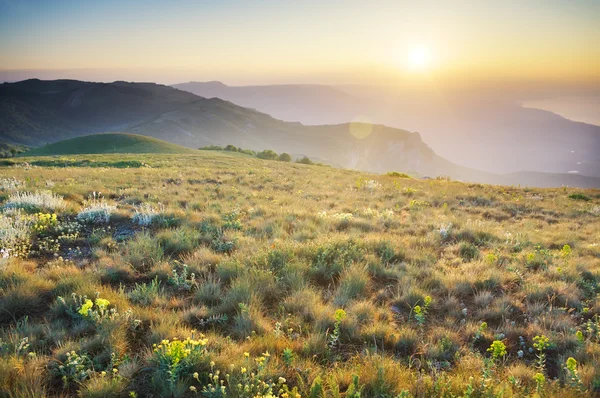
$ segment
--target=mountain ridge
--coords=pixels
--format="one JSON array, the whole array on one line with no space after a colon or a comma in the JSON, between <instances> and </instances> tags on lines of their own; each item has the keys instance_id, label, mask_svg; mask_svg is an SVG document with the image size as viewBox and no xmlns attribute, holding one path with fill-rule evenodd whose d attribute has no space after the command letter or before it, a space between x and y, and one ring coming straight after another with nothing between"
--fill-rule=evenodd
<instances>
[{"instance_id":1,"label":"mountain ridge","mask_svg":"<svg viewBox=\"0 0 600 398\"><path fill-rule=\"evenodd\" d=\"M362 120L420 132L423 138L440 156L464 166L499 174L504 174L526 170L554 173L566 173L574 170L584 175L600 177L600 126L573 121L548 111L522 107L518 101L505 93L501 94L494 91L480 92L440 91L407 87L399 88L296 85L228 86L222 83L210 87L200 82L179 83L173 86L200 95L215 96L270 114L282 120L297 121L310 125L338 123L350 120ZM311 87L318 87L316 91L310 92ZM330 87L331 91L326 91L322 87Z\"/></svg>"},{"instance_id":2,"label":"mountain ridge","mask_svg":"<svg viewBox=\"0 0 600 398\"><path fill-rule=\"evenodd\" d=\"M0 141L35 146L101 132L124 132L144 135L192 148L210 145L233 145L255 150L272 149L278 152L303 153L349 168L374 172L395 170L411 172L432 177L443 175L462 180L492 182L505 179L486 173L460 166L441 157L422 139L420 134L379 124L355 122L317 126L279 120L263 112L238 105L220 98L206 98L168 86L151 83L130 83L126 82L96 83L67 80L46 81L27 80L20 82L0 85L0 109L7 109L11 112L0 112Z\"/></svg>"}]
</instances>

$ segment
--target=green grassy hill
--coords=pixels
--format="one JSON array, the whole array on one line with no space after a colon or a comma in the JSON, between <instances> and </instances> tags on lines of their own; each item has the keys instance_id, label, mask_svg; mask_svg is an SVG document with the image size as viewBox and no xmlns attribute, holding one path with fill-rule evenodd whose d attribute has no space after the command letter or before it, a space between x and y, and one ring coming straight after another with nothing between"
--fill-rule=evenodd
<instances>
[{"instance_id":1,"label":"green grassy hill","mask_svg":"<svg viewBox=\"0 0 600 398\"><path fill-rule=\"evenodd\" d=\"M184 154L197 153L197 150L188 148L153 138L140 135L123 133L104 133L80 137L62 141L31 150L21 154L21 156L42 156L59 155L82 154L100 154L123 153L143 153Z\"/></svg>"}]
</instances>

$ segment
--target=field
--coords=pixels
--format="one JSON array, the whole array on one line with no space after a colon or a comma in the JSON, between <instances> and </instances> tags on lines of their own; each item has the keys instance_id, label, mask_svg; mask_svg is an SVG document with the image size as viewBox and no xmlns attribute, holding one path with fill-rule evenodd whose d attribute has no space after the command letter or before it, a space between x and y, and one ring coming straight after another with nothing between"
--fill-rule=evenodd
<instances>
[{"instance_id":1,"label":"field","mask_svg":"<svg viewBox=\"0 0 600 398\"><path fill-rule=\"evenodd\" d=\"M377 175L327 167L263 160L207 150L187 155L88 155L60 157L16 158L0 166L0 396L167 397L392 397L591 396L600 392L600 190L505 187L411 178L401 174Z\"/></svg>"}]
</instances>

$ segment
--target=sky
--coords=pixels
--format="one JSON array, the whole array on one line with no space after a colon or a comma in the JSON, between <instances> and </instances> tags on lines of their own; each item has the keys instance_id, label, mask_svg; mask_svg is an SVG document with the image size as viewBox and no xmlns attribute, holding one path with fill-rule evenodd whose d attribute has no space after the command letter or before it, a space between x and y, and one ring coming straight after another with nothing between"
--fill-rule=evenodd
<instances>
[{"instance_id":1,"label":"sky","mask_svg":"<svg viewBox=\"0 0 600 398\"><path fill-rule=\"evenodd\" d=\"M389 0L356 1L352 0L254 0L173 0L169 1L141 0L0 0L0 81L13 81L29 77L52 78L73 78L96 81L154 81L168 84L192 80L219 80L231 84L309 83L336 84L386 84L423 79L435 79L451 84L474 84L483 81L501 84L506 81L537 82L541 84L600 86L600 0L417 1Z\"/></svg>"}]
</instances>

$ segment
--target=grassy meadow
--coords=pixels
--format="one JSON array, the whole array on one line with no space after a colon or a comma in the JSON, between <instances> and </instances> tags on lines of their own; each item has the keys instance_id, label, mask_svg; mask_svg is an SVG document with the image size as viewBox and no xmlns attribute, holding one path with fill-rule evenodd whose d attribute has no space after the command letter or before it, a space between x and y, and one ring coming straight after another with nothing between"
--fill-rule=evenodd
<instances>
[{"instance_id":1,"label":"grassy meadow","mask_svg":"<svg viewBox=\"0 0 600 398\"><path fill-rule=\"evenodd\" d=\"M326 167L266 160L214 151L200 151L196 154L158 155L87 155L63 157L19 158L1 163L0 178L0 397L80 396L85 397L451 397L592 396L600 392L600 190L507 187L409 178L403 174L375 175Z\"/></svg>"}]
</instances>

